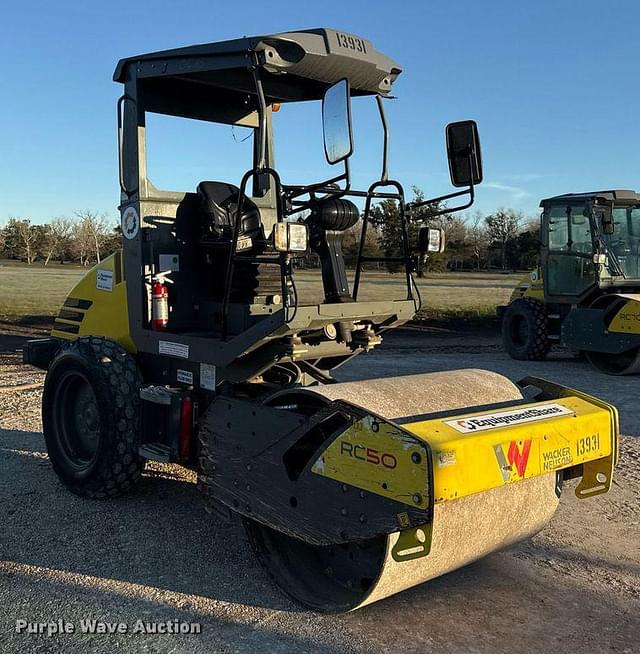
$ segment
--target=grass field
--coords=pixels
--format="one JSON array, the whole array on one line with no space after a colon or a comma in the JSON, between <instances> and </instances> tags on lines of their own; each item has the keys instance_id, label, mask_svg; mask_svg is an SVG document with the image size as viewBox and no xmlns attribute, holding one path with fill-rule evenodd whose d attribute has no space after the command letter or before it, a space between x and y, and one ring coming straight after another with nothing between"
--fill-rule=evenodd
<instances>
[{"instance_id":1,"label":"grass field","mask_svg":"<svg viewBox=\"0 0 640 654\"><path fill-rule=\"evenodd\" d=\"M494 316L496 305L506 302L522 275L486 273L447 273L430 275L418 281L423 301L422 317L438 320L456 319L467 320L484 320ZM59 309L69 291L87 270L72 266L31 266L0 263L0 318L11 320L26 316L43 315L54 315ZM376 273L365 273L362 280L359 300L401 299L405 292L405 282L402 274ZM312 303L322 300L322 290L319 271L298 271L296 277L301 303Z\"/></svg>"},{"instance_id":2,"label":"grass field","mask_svg":"<svg viewBox=\"0 0 640 654\"><path fill-rule=\"evenodd\" d=\"M424 278L416 280L422 297L422 309L419 317L437 320L456 320L477 321L492 320L495 316L496 306L507 302L514 288L522 278L522 274L481 273L453 273L431 274ZM358 300L402 299L406 298L406 284L404 275L373 272L368 272L363 275L358 296ZM322 292L318 276L308 271L302 271L296 279L302 300L320 300Z\"/></svg>"},{"instance_id":3,"label":"grass field","mask_svg":"<svg viewBox=\"0 0 640 654\"><path fill-rule=\"evenodd\" d=\"M34 266L0 265L0 319L11 319L35 315L52 315L57 313L68 293L86 271L78 267L66 266L58 266L46 267Z\"/></svg>"}]
</instances>

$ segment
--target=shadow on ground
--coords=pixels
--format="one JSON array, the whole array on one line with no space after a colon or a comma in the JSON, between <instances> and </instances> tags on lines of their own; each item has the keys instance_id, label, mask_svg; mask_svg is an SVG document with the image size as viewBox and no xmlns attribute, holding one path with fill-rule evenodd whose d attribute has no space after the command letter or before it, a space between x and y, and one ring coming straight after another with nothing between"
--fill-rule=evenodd
<instances>
[{"instance_id":1,"label":"shadow on ground","mask_svg":"<svg viewBox=\"0 0 640 654\"><path fill-rule=\"evenodd\" d=\"M515 639L526 651L548 651L571 643L571 649L627 648L636 643L640 602L606 594L539 562L576 555L557 551L536 539L344 617L310 615L279 593L253 559L240 529L205 513L194 484L180 478L179 469L147 474L130 496L96 503L69 494L57 481L44 451L41 433L0 429L0 598L0 633L10 633L17 617L48 620L60 616L75 620L89 616L122 621L179 619L203 624L203 633L170 642L175 651L227 650L232 651L384 651L511 651ZM164 642L161 636L144 635L134 642L124 637L90 637L78 635L58 643L67 651L89 651L100 644L115 652ZM12 633L4 651L25 651L25 636ZM591 564L609 570L620 564L595 556Z\"/></svg>"}]
</instances>

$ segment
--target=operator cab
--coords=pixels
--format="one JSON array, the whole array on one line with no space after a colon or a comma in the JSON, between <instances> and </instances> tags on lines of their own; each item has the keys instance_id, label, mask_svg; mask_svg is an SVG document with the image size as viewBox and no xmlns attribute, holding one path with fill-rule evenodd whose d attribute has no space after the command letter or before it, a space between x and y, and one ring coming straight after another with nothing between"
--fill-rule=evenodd
<instances>
[{"instance_id":1,"label":"operator cab","mask_svg":"<svg viewBox=\"0 0 640 654\"><path fill-rule=\"evenodd\" d=\"M134 56L119 61L113 79L125 86L118 104L119 152L124 268L131 340L141 353L169 352L168 335L179 337L180 351L201 362L234 368L233 375L246 377L247 353L251 353L251 371L261 372L286 359L313 359L315 368L329 369L354 354L371 349L381 341L381 333L411 319L421 304L412 274L417 251L421 258L444 247L441 235L424 224L422 208L464 196L459 206L446 206L440 213L466 209L474 202L474 188L483 178L477 125L472 121L455 122L446 127L447 156L454 192L410 204L406 202L403 185L390 177L387 169L389 132L383 107L402 68L363 38L323 28L238 39ZM186 190L162 190L153 185L147 170L146 136L147 116L157 114L251 129L253 148L248 170L236 179L205 179ZM328 178L304 184L282 178L275 159L273 114L288 103L315 102L319 121L303 128L322 130ZM374 201L393 200L398 208L401 248L395 261L403 271L406 285L403 298L359 301L360 272L369 262L386 262L389 257L369 258L363 250ZM364 189L353 188L349 164L353 151L351 97L368 96L377 108L383 143L379 175ZM312 303L300 301L294 263L311 251L320 261L323 300ZM356 228L359 247L352 284L348 278L341 246L345 231ZM409 221L422 222L418 244L409 242ZM216 150L216 161L224 161L225 153Z\"/></svg>"},{"instance_id":2,"label":"operator cab","mask_svg":"<svg viewBox=\"0 0 640 654\"><path fill-rule=\"evenodd\" d=\"M590 301L603 289L634 289L640 286L640 194L627 190L612 190L599 192L561 195L542 200L542 264L545 296L551 300L563 303Z\"/></svg>"}]
</instances>

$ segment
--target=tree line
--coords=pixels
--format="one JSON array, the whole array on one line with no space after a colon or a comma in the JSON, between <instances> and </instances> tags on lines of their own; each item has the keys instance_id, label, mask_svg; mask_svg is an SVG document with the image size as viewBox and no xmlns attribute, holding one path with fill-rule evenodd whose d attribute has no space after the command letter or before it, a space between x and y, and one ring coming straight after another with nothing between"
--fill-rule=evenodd
<instances>
[{"instance_id":1,"label":"tree line","mask_svg":"<svg viewBox=\"0 0 640 654\"><path fill-rule=\"evenodd\" d=\"M513 209L501 208L489 214L478 212L465 215L447 213L444 205L427 205L420 210L409 224L409 242L416 245L419 226L423 224L443 229L446 239L445 253L430 256L424 266L417 266L419 270L442 272L447 270L530 269L536 265L539 246L539 221ZM88 210L76 212L73 217L55 218L44 224L34 224L28 219L11 217L0 231L0 257L21 260L29 264L40 262L46 266L51 262L71 262L86 266L96 264L121 246L121 228L101 214ZM402 243L401 222L397 202L391 199L386 199L373 207L365 241L364 255L374 257L398 257L401 253ZM343 235L343 251L347 265L353 265L357 258L362 222ZM310 252L303 263L308 266L318 265L317 256ZM400 270L402 264L390 262L384 265L391 273ZM414 201L424 199L423 191L414 187Z\"/></svg>"},{"instance_id":2,"label":"tree line","mask_svg":"<svg viewBox=\"0 0 640 654\"><path fill-rule=\"evenodd\" d=\"M0 257L24 261L30 265L36 262L42 262L45 266L52 262L64 263L69 262L87 266L97 263L120 247L120 228L107 219L105 215L88 210L77 211L72 217L60 217L43 224L35 224L27 218L10 217L5 225L0 228Z\"/></svg>"},{"instance_id":3,"label":"tree line","mask_svg":"<svg viewBox=\"0 0 640 654\"><path fill-rule=\"evenodd\" d=\"M440 228L445 232L446 248L444 253L429 256L424 266L416 265L419 273L423 271L443 272L447 270L530 269L536 266L539 249L539 218L525 216L522 212L509 208L500 208L489 214L477 211L472 214L454 214L446 212L446 205L427 205L414 214L416 219L409 222L408 230L410 244L416 245L420 224ZM402 251L401 220L397 202L392 199L385 199L373 208L365 242L364 254L373 257L398 257ZM361 228L361 222L344 236L343 249L347 265L354 265L357 258ZM384 265L391 272L397 272L403 264L390 262ZM413 187L414 201L424 200L424 194L419 188Z\"/></svg>"}]
</instances>

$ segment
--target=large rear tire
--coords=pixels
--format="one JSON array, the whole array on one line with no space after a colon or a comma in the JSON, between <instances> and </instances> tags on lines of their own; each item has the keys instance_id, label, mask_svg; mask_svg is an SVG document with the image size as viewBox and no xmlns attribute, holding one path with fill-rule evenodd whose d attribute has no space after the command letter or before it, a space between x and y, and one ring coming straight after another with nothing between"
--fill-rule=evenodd
<instances>
[{"instance_id":1,"label":"large rear tire","mask_svg":"<svg viewBox=\"0 0 640 654\"><path fill-rule=\"evenodd\" d=\"M543 303L533 298L519 298L511 303L505 311L502 322L502 338L505 349L511 357L517 360L543 360L547 355L551 346L548 334L548 320L546 307Z\"/></svg>"},{"instance_id":2,"label":"large rear tire","mask_svg":"<svg viewBox=\"0 0 640 654\"><path fill-rule=\"evenodd\" d=\"M103 338L82 338L64 345L51 363L46 377L43 398L43 431L50 460L56 474L68 489L81 496L94 499L112 497L130 489L140 475L143 463L138 454L141 437L141 424L139 390L142 381L133 357L115 343Z\"/></svg>"}]
</instances>

